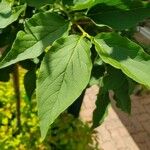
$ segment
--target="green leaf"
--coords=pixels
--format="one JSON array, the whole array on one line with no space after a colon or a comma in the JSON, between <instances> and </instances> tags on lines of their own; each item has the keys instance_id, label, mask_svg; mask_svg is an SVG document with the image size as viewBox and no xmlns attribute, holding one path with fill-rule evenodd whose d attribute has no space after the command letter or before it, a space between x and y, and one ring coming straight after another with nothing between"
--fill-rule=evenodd
<instances>
[{"instance_id":1,"label":"green leaf","mask_svg":"<svg viewBox=\"0 0 150 150\"><path fill-rule=\"evenodd\" d=\"M104 4L110 6L116 6L114 7L125 9L130 7L132 3L133 4L135 5L133 6L142 6L140 5L141 3L139 1L135 0L128 0L124 1L120 0L112 0L114 1L110 0L68 0L70 1L66 0L62 0L63 4L66 5L70 6L70 9L75 11L78 10L88 9L98 4Z\"/></svg>"},{"instance_id":2,"label":"green leaf","mask_svg":"<svg viewBox=\"0 0 150 150\"><path fill-rule=\"evenodd\" d=\"M27 4L30 6L34 7L39 8L47 4L51 4L55 2L55 0L26 0Z\"/></svg>"},{"instance_id":3,"label":"green leaf","mask_svg":"<svg viewBox=\"0 0 150 150\"><path fill-rule=\"evenodd\" d=\"M118 8L115 6L109 6L105 4L100 4L91 8L89 12L88 11L88 16L97 24L104 24L109 26L115 29L120 30L126 29L129 28L136 26L139 22L144 20L146 18L150 17L150 6L148 5L145 6L145 5L142 6L132 7L128 9L122 9Z\"/></svg>"},{"instance_id":4,"label":"green leaf","mask_svg":"<svg viewBox=\"0 0 150 150\"><path fill-rule=\"evenodd\" d=\"M0 68L3 68L10 65L23 60L28 59L34 58L39 56L43 51L44 53L44 49L51 44L57 39L59 38L68 30L69 22L64 20L62 17L56 14L48 12L44 13L40 13L35 15L30 19L26 22L25 27L25 32L23 31L19 31L17 35L16 39L13 44L11 49L4 58L1 59L0 64Z\"/></svg>"},{"instance_id":5,"label":"green leaf","mask_svg":"<svg viewBox=\"0 0 150 150\"><path fill-rule=\"evenodd\" d=\"M110 0L74 0L72 3L72 5L75 5L70 8L73 10L77 10L88 9L97 4L105 4L111 6L117 6L118 8L118 4L121 8L122 6L125 7L125 3L126 4L131 0L126 0L126 3L122 2L122 0L112 0L114 1Z\"/></svg>"},{"instance_id":6,"label":"green leaf","mask_svg":"<svg viewBox=\"0 0 150 150\"><path fill-rule=\"evenodd\" d=\"M0 81L4 82L8 82L10 78L10 74L12 71L12 67L10 68L11 67L6 67L8 68L0 69Z\"/></svg>"},{"instance_id":7,"label":"green leaf","mask_svg":"<svg viewBox=\"0 0 150 150\"><path fill-rule=\"evenodd\" d=\"M94 3L95 0L74 0L74 7L73 5L72 10L78 10L87 9L91 7Z\"/></svg>"},{"instance_id":8,"label":"green leaf","mask_svg":"<svg viewBox=\"0 0 150 150\"><path fill-rule=\"evenodd\" d=\"M0 28L4 28L11 24L12 22L16 21L21 13L25 10L26 6L27 5L22 5L11 8L10 2L9 4L7 1L3 0L0 4Z\"/></svg>"},{"instance_id":9,"label":"green leaf","mask_svg":"<svg viewBox=\"0 0 150 150\"><path fill-rule=\"evenodd\" d=\"M74 6L71 7L72 10L77 10L88 9L98 4L103 4L109 6L115 6L115 8L127 9L133 7L131 8L142 6L142 2L141 1L133 0L125 0L127 1L119 0L72 0L68 1L66 0L62 0L65 1L64 4L74 5Z\"/></svg>"},{"instance_id":10,"label":"green leaf","mask_svg":"<svg viewBox=\"0 0 150 150\"><path fill-rule=\"evenodd\" d=\"M87 85L89 81L91 72L92 65L90 57L90 50L91 44L85 39L81 36L81 37L76 35L72 35L65 38L62 38L56 41L48 52L44 58L40 68L40 71L37 83L37 91L38 109L38 113L40 120L40 125L42 138L45 138L47 132L49 127L59 115L61 113L75 101L81 94L84 89Z\"/></svg>"},{"instance_id":11,"label":"green leaf","mask_svg":"<svg viewBox=\"0 0 150 150\"><path fill-rule=\"evenodd\" d=\"M107 90L113 90L115 95L115 99L117 103L116 102L117 107L121 108L122 110L123 111L124 111L130 114L131 112L131 100L129 95L130 93L130 86L127 78L121 71L121 70L116 69L112 67L108 67L107 72L108 70L108 75L104 77L103 82L105 86L106 88L107 86Z\"/></svg>"},{"instance_id":12,"label":"green leaf","mask_svg":"<svg viewBox=\"0 0 150 150\"><path fill-rule=\"evenodd\" d=\"M126 9L138 7L141 7L143 4L141 0L95 0L94 4L93 5L93 6L97 4L104 4L108 6L114 6L115 8Z\"/></svg>"},{"instance_id":13,"label":"green leaf","mask_svg":"<svg viewBox=\"0 0 150 150\"><path fill-rule=\"evenodd\" d=\"M115 33L103 33L101 34L100 34L95 37L93 42L94 42L96 49L99 55L105 63L109 64L114 67L122 70L122 72L132 79L137 82L145 85L149 87L150 87L150 75L149 77L150 71L150 55L146 54L142 48L140 46L126 38L119 35Z\"/></svg>"},{"instance_id":14,"label":"green leaf","mask_svg":"<svg viewBox=\"0 0 150 150\"><path fill-rule=\"evenodd\" d=\"M11 3L9 3L9 2L5 0L1 0L0 3L0 14L3 14L1 15L6 14L7 14L11 12Z\"/></svg>"},{"instance_id":15,"label":"green leaf","mask_svg":"<svg viewBox=\"0 0 150 150\"><path fill-rule=\"evenodd\" d=\"M16 37L16 33L13 29L12 31L12 27L10 26L6 28L5 28L1 31L0 32L0 47L3 48L1 47L6 47L6 44L9 51L10 47L14 41ZM0 56L1 58L1 54Z\"/></svg>"},{"instance_id":16,"label":"green leaf","mask_svg":"<svg viewBox=\"0 0 150 150\"><path fill-rule=\"evenodd\" d=\"M28 70L32 70L36 68L37 67L35 63L34 64L33 60L27 59L29 60L26 60L19 62L19 65L24 69Z\"/></svg>"},{"instance_id":17,"label":"green leaf","mask_svg":"<svg viewBox=\"0 0 150 150\"><path fill-rule=\"evenodd\" d=\"M101 83L102 77L103 77L105 72L105 68L104 65L98 63L101 63L101 60L96 60L94 64L93 65L91 76L91 78L89 84L91 86L95 84L98 84L99 85L100 81Z\"/></svg>"},{"instance_id":18,"label":"green leaf","mask_svg":"<svg viewBox=\"0 0 150 150\"><path fill-rule=\"evenodd\" d=\"M101 88L99 93L97 97L96 104L96 108L93 113L93 123L92 128L95 128L99 126L104 120L108 113L108 107L110 103L109 94L109 93L107 90L106 92L104 88Z\"/></svg>"},{"instance_id":19,"label":"green leaf","mask_svg":"<svg viewBox=\"0 0 150 150\"><path fill-rule=\"evenodd\" d=\"M27 96L30 101L32 96L32 95L36 87L36 74L35 70L31 70L27 72L24 77L24 85Z\"/></svg>"},{"instance_id":20,"label":"green leaf","mask_svg":"<svg viewBox=\"0 0 150 150\"><path fill-rule=\"evenodd\" d=\"M68 6L74 5L73 4L73 0L68 0L70 1L66 0L62 0L62 4Z\"/></svg>"}]
</instances>

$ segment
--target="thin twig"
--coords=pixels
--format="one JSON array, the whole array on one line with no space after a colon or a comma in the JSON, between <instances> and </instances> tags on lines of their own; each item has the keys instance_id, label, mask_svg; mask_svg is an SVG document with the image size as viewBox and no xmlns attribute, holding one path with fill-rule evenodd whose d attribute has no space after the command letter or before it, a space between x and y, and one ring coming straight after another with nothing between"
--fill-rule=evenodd
<instances>
[{"instance_id":1,"label":"thin twig","mask_svg":"<svg viewBox=\"0 0 150 150\"><path fill-rule=\"evenodd\" d=\"M16 106L17 120L17 126L19 131L20 131L21 125L21 119L20 104L21 101L20 96L20 91L19 78L19 74L18 65L17 64L15 65L14 66L13 76L14 90L16 98Z\"/></svg>"}]
</instances>

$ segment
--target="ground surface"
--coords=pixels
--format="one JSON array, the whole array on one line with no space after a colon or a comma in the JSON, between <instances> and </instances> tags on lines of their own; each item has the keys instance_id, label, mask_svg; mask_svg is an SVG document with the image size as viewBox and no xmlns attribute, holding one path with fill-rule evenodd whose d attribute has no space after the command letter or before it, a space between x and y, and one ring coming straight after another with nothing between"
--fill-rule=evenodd
<instances>
[{"instance_id":1,"label":"ground surface","mask_svg":"<svg viewBox=\"0 0 150 150\"><path fill-rule=\"evenodd\" d=\"M109 107L109 113L107 117L102 125L96 129L99 143L100 147L101 146L100 150L150 150L150 95L146 95L148 96L143 96L139 97L135 96L132 96L132 112L130 116L122 112L112 104L113 106ZM95 107L95 103L96 95L98 91L98 87L97 86L93 86L87 90L86 93L82 107L80 115L82 120L86 121L91 122L92 114L92 112Z\"/></svg>"}]
</instances>

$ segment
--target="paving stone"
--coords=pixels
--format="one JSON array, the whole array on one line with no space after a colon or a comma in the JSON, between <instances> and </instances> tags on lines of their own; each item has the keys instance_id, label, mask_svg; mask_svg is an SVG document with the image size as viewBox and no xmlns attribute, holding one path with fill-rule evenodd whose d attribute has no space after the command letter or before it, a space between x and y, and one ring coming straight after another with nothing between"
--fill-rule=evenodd
<instances>
[{"instance_id":1,"label":"paving stone","mask_svg":"<svg viewBox=\"0 0 150 150\"><path fill-rule=\"evenodd\" d=\"M130 136L126 137L122 139L124 142L126 146L127 147L131 150L140 150L137 144L138 143L134 143L136 142L131 138L133 137ZM116 148L116 150L117 150L117 149Z\"/></svg>"},{"instance_id":2,"label":"paving stone","mask_svg":"<svg viewBox=\"0 0 150 150\"><path fill-rule=\"evenodd\" d=\"M103 143L101 146L103 150L116 150L116 148L113 142L112 141L108 141L110 142Z\"/></svg>"},{"instance_id":3,"label":"paving stone","mask_svg":"<svg viewBox=\"0 0 150 150\"><path fill-rule=\"evenodd\" d=\"M143 128L144 126L145 131L147 131L147 132L150 136L150 120L147 121L143 122L142 121Z\"/></svg>"},{"instance_id":4,"label":"paving stone","mask_svg":"<svg viewBox=\"0 0 150 150\"><path fill-rule=\"evenodd\" d=\"M132 139L133 138L135 142L139 143L143 143L146 142L147 137L148 139L148 134L145 132L139 132L137 133L132 135Z\"/></svg>"},{"instance_id":5,"label":"paving stone","mask_svg":"<svg viewBox=\"0 0 150 150\"><path fill-rule=\"evenodd\" d=\"M149 115L146 113L141 113L143 114L136 115L136 119L137 118L139 122L143 122L149 120L150 120L150 115ZM150 110L150 107L149 108Z\"/></svg>"},{"instance_id":6,"label":"paving stone","mask_svg":"<svg viewBox=\"0 0 150 150\"><path fill-rule=\"evenodd\" d=\"M119 110L121 109L116 108L115 103L116 102L112 101L112 105L108 110L108 115L105 120L103 124L97 128L96 127L97 134L100 150L150 150L150 99L150 95L148 96L140 97L136 96L132 96L132 111L131 115L129 115L121 111ZM95 107L95 102L97 94L99 90L98 86L93 86L87 90L86 93L83 104L81 108L80 116L82 120L91 122L92 120L92 114ZM112 93L109 95L112 96Z\"/></svg>"},{"instance_id":7,"label":"paving stone","mask_svg":"<svg viewBox=\"0 0 150 150\"><path fill-rule=\"evenodd\" d=\"M130 121L132 125L134 128L135 132L145 131L144 130L144 129L141 124L140 121L138 121L137 116L135 117L136 116L132 116L130 119ZM138 119L140 120L142 119ZM139 117L138 116L138 118L139 118ZM144 120L144 119L143 118L143 120Z\"/></svg>"},{"instance_id":8,"label":"paving stone","mask_svg":"<svg viewBox=\"0 0 150 150\"><path fill-rule=\"evenodd\" d=\"M122 127L122 122L121 124L120 120L114 120L116 121L112 120L110 120L105 123L107 131L108 130L114 130L120 127Z\"/></svg>"},{"instance_id":9,"label":"paving stone","mask_svg":"<svg viewBox=\"0 0 150 150\"><path fill-rule=\"evenodd\" d=\"M149 113L150 116L150 103L146 105L144 105L144 107L147 113Z\"/></svg>"},{"instance_id":10,"label":"paving stone","mask_svg":"<svg viewBox=\"0 0 150 150\"><path fill-rule=\"evenodd\" d=\"M132 115L143 113L143 110L142 112L140 111L139 113L139 109L136 107L132 107L131 112Z\"/></svg>"},{"instance_id":11,"label":"paving stone","mask_svg":"<svg viewBox=\"0 0 150 150\"><path fill-rule=\"evenodd\" d=\"M120 148L117 150L131 150L127 147L123 147L125 148Z\"/></svg>"},{"instance_id":12,"label":"paving stone","mask_svg":"<svg viewBox=\"0 0 150 150\"><path fill-rule=\"evenodd\" d=\"M116 129L116 131L112 131L111 135L112 137L113 142L114 140L114 144L117 150L118 149L125 148L126 146L123 139L121 138L119 133ZM116 133L115 134L115 132L116 132Z\"/></svg>"},{"instance_id":13,"label":"paving stone","mask_svg":"<svg viewBox=\"0 0 150 150\"><path fill-rule=\"evenodd\" d=\"M145 143L141 143L139 144L138 145L139 149L142 150L150 150L146 144Z\"/></svg>"},{"instance_id":14,"label":"paving stone","mask_svg":"<svg viewBox=\"0 0 150 150\"><path fill-rule=\"evenodd\" d=\"M150 99L149 94L148 96L144 96L139 98L139 101L143 104L145 105L150 104Z\"/></svg>"},{"instance_id":15,"label":"paving stone","mask_svg":"<svg viewBox=\"0 0 150 150\"><path fill-rule=\"evenodd\" d=\"M150 150L150 135L149 137L146 141L146 144L148 148L148 150Z\"/></svg>"},{"instance_id":16,"label":"paving stone","mask_svg":"<svg viewBox=\"0 0 150 150\"><path fill-rule=\"evenodd\" d=\"M109 131L107 130L106 129L104 125L101 126L96 129L96 130L100 136L101 138L99 139L101 139L103 143L109 141L111 141L111 137Z\"/></svg>"},{"instance_id":17,"label":"paving stone","mask_svg":"<svg viewBox=\"0 0 150 150\"><path fill-rule=\"evenodd\" d=\"M118 128L118 130L120 137L125 137L130 136L130 134L126 128L122 127L120 128Z\"/></svg>"}]
</instances>

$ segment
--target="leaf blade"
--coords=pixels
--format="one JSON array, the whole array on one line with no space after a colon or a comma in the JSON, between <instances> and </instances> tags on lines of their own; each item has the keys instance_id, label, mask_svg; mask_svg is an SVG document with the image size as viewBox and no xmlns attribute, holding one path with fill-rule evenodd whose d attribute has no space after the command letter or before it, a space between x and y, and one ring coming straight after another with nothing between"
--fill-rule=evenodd
<instances>
[{"instance_id":1,"label":"leaf blade","mask_svg":"<svg viewBox=\"0 0 150 150\"><path fill-rule=\"evenodd\" d=\"M107 5L103 4L99 4L89 10L88 15L96 24L104 24L109 26L117 30L122 30L136 26L139 22L144 20L146 18L150 17L150 6L148 5L143 5L139 7L139 6L127 9L122 9L118 8L115 6ZM122 21L117 21L120 20ZM123 18L125 19L122 19Z\"/></svg>"},{"instance_id":2,"label":"leaf blade","mask_svg":"<svg viewBox=\"0 0 150 150\"><path fill-rule=\"evenodd\" d=\"M107 90L105 91L103 87L102 87L97 97L96 103L96 107L94 111L93 112L93 123L92 128L95 128L99 126L104 120L108 113L108 109L110 102L109 96L109 92Z\"/></svg>"},{"instance_id":3,"label":"leaf blade","mask_svg":"<svg viewBox=\"0 0 150 150\"><path fill-rule=\"evenodd\" d=\"M0 28L4 28L11 24L12 23L17 20L21 13L25 10L26 6L27 5L22 5L14 7L11 9L11 5L8 3L4 1L3 0L0 4L1 5L0 8L2 7L2 9L0 11L0 21L1 19L0 24Z\"/></svg>"},{"instance_id":4,"label":"leaf blade","mask_svg":"<svg viewBox=\"0 0 150 150\"><path fill-rule=\"evenodd\" d=\"M92 65L90 57L90 50L91 44L86 40L81 37L73 35L70 36L66 38L62 38L54 43L52 47L45 57L42 63L40 70L40 72L37 83L37 89L38 109L40 121L41 134L43 138L45 137L49 127L58 116L61 113L69 106L70 106L81 93L87 85L90 78L91 67ZM81 81L81 77L83 77L82 79Z\"/></svg>"},{"instance_id":5,"label":"leaf blade","mask_svg":"<svg viewBox=\"0 0 150 150\"><path fill-rule=\"evenodd\" d=\"M60 37L68 30L69 22L64 20L63 18L56 14L48 12L44 13L40 13L35 15L30 19L26 22L25 27L25 32L23 31L19 31L17 35L16 39L13 44L11 49L3 59L2 57L0 64L0 68L3 68L10 65L23 60L37 57L43 52L46 47L53 43L56 39ZM50 18L50 22L49 20Z\"/></svg>"},{"instance_id":6,"label":"leaf blade","mask_svg":"<svg viewBox=\"0 0 150 150\"><path fill-rule=\"evenodd\" d=\"M121 110L130 114L131 112L131 101L129 93L130 95L130 88L129 81L128 81L126 76L121 72L121 70L116 69L112 67L108 66L108 75L104 77L103 81L105 86L107 89L108 90L113 90L114 92L114 99L116 100L116 104Z\"/></svg>"},{"instance_id":7,"label":"leaf blade","mask_svg":"<svg viewBox=\"0 0 150 150\"><path fill-rule=\"evenodd\" d=\"M150 87L150 80L149 76L150 72L150 56L144 52L144 51L140 46L135 43L131 41L126 38L122 37L115 33L102 33L102 34L97 36L94 40L94 43L97 51L99 55L105 63L109 64L114 67L122 70L122 72L132 79L137 82L145 85L149 87Z\"/></svg>"}]
</instances>

